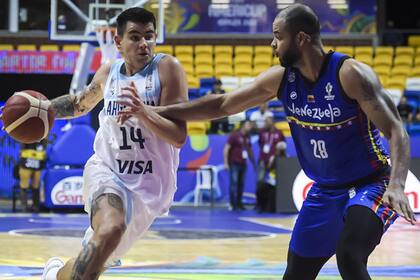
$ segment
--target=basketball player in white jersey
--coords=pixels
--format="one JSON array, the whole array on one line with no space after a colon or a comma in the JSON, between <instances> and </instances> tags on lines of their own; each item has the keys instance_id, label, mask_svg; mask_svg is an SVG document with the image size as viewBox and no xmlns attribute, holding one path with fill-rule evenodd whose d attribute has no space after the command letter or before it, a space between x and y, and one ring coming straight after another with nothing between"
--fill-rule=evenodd
<instances>
[{"instance_id":1,"label":"basketball player in white jersey","mask_svg":"<svg viewBox=\"0 0 420 280\"><path fill-rule=\"evenodd\" d=\"M122 12L117 19L117 33L114 39L117 47L123 58L112 63L102 65L87 88L75 95L65 95L52 100L52 105L55 110L57 118L73 118L85 114L104 98L104 107L99 115L100 125L94 144L95 153L86 164L84 172L84 193L85 209L90 215L91 226L86 232L83 242L83 248L77 257L64 264L59 258L52 258L47 262L42 276L42 280L87 279L98 279L99 275L108 267L117 264L119 259L148 228L156 217L167 212L171 204L176 188L176 174L179 161L179 148L184 144L186 137L186 125L184 121L172 121L155 114L142 115L139 104L140 100L149 105L160 106L187 101L187 85L185 73L182 67L174 57L161 54L154 54L156 20L152 13L142 8L131 8ZM118 118L121 110L128 114ZM121 103L130 104L126 106Z\"/></svg>"}]
</instances>

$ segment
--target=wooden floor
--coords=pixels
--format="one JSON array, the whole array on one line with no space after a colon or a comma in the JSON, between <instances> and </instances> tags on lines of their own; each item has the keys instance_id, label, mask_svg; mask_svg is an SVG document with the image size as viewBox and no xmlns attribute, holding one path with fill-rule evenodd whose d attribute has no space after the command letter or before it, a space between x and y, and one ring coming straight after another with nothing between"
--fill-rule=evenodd
<instances>
[{"instance_id":1,"label":"wooden floor","mask_svg":"<svg viewBox=\"0 0 420 280\"><path fill-rule=\"evenodd\" d=\"M279 279L284 271L288 243L295 216L275 215L260 215L251 210L240 212L232 212L222 209L174 208L169 217L158 219L144 238L138 241L123 260L122 267L111 269L99 279L192 279L203 279L216 280ZM58 256L65 259L75 256L80 249L81 236L88 222L87 216L80 214L67 215L55 214L29 215L23 214L0 214L0 279L40 279L43 263L52 256ZM384 236L381 243L370 258L369 265L373 279L384 279L407 280L420 279L420 225L412 226L400 219ZM335 263L335 259L331 259L317 279L340 279Z\"/></svg>"}]
</instances>

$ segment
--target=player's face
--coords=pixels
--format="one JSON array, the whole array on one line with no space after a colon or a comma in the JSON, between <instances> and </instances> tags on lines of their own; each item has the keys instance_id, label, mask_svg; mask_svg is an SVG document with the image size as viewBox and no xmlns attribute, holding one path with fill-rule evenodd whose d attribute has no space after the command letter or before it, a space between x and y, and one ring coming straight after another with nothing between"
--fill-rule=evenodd
<instances>
[{"instance_id":1,"label":"player's face","mask_svg":"<svg viewBox=\"0 0 420 280\"><path fill-rule=\"evenodd\" d=\"M120 36L116 36L115 40L119 51L126 61L127 63L133 65L131 66L142 68L146 64L153 58L154 52L154 48L156 44L156 35L154 27L152 22L146 24L130 22L131 21L127 22L125 30L122 39Z\"/></svg>"},{"instance_id":2,"label":"player's face","mask_svg":"<svg viewBox=\"0 0 420 280\"><path fill-rule=\"evenodd\" d=\"M274 37L271 45L276 56L280 58L280 62L283 67L290 67L295 66L300 59L301 58L301 54L295 40L295 36L291 35L286 28L286 23L284 19L280 18L276 18L273 24L273 33Z\"/></svg>"}]
</instances>

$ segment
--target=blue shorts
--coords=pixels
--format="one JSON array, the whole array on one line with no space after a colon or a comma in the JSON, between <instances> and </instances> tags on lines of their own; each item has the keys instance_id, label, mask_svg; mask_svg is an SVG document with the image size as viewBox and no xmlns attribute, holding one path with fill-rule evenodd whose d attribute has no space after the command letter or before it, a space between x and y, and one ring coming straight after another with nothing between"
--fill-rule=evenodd
<instances>
[{"instance_id":1,"label":"blue shorts","mask_svg":"<svg viewBox=\"0 0 420 280\"><path fill-rule=\"evenodd\" d=\"M388 180L382 179L364 186L340 189L330 189L322 187L315 183L310 190L299 214L294 227L290 243L290 249L299 256L306 257L329 257L335 254L338 240L344 225L344 221L348 208L354 205L361 205L370 208L380 219L383 223L384 231L397 219L398 214L390 208L382 204L382 196L385 191Z\"/></svg>"}]
</instances>

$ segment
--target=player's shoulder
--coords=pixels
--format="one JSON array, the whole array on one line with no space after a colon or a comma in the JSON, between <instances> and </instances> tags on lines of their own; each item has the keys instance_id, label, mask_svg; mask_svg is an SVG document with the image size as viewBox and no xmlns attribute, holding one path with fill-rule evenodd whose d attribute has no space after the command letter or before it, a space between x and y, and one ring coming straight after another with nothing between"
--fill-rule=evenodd
<instances>
[{"instance_id":1,"label":"player's shoulder","mask_svg":"<svg viewBox=\"0 0 420 280\"><path fill-rule=\"evenodd\" d=\"M352 58L345 59L339 71L340 77L342 79L351 79L359 77L362 77L366 72L370 72L373 71L371 67L357 60Z\"/></svg>"},{"instance_id":2,"label":"player's shoulder","mask_svg":"<svg viewBox=\"0 0 420 280\"><path fill-rule=\"evenodd\" d=\"M160 60L159 60L158 64L161 65L173 66L177 65L181 65L181 64L177 58L173 56L168 54L164 54Z\"/></svg>"}]
</instances>

